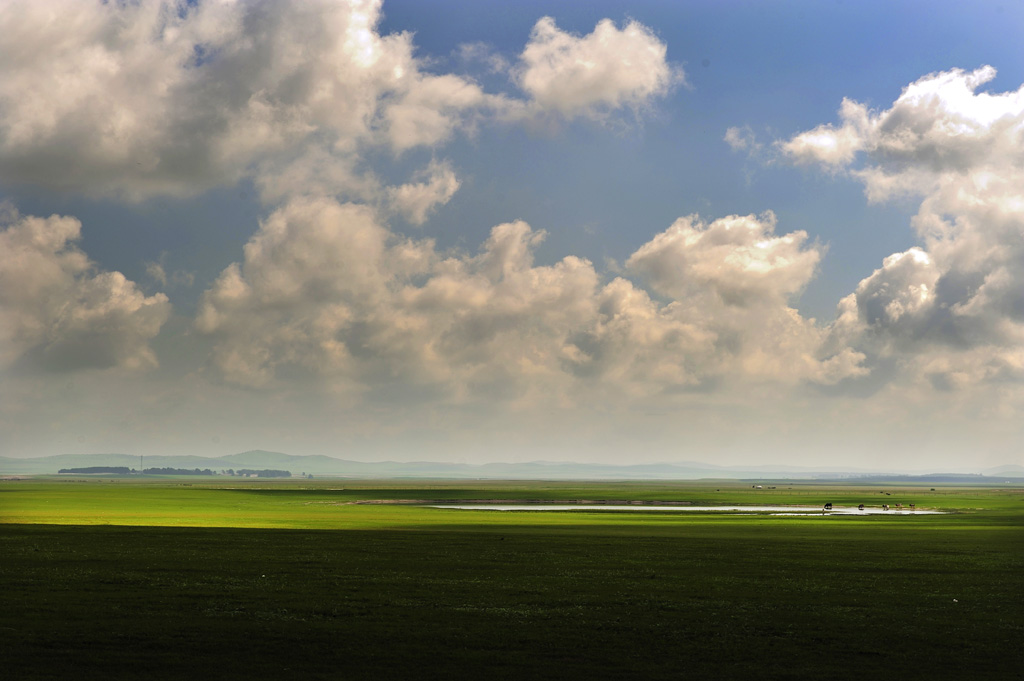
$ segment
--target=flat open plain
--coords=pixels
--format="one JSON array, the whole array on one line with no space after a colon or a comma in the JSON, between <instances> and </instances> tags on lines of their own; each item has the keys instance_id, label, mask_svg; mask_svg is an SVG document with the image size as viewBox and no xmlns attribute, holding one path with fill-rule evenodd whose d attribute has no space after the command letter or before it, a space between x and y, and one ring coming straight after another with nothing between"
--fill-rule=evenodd
<instances>
[{"instance_id":1,"label":"flat open plain","mask_svg":"<svg viewBox=\"0 0 1024 681\"><path fill-rule=\"evenodd\" d=\"M829 485L780 482L775 490L755 490L743 483L522 483L415 481L262 481L113 478L40 478L0 482L0 658L10 679L127 678L270 678L343 679L479 678L818 679L1016 679L1024 665L1024 489ZM494 512L372 502L414 500L453 502L479 500L689 502L696 505L879 505L900 502L949 514L795 516L657 511Z\"/></svg>"}]
</instances>

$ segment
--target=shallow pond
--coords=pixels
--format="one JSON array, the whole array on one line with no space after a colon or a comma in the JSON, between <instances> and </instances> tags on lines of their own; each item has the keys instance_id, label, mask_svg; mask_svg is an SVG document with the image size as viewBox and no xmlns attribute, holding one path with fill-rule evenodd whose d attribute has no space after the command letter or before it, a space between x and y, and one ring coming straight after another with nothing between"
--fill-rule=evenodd
<instances>
[{"instance_id":1,"label":"shallow pond","mask_svg":"<svg viewBox=\"0 0 1024 681\"><path fill-rule=\"evenodd\" d=\"M752 506L730 505L708 506L684 505L603 504L504 504L484 503L470 504L441 504L429 505L433 508L459 510L530 511L548 512L555 511L586 511L687 512L768 513L782 516L791 515L908 515L939 514L943 511L925 510L894 509L884 510L879 507L867 507L861 510L856 507L842 507L836 506L826 512L819 506L782 506L776 505Z\"/></svg>"}]
</instances>

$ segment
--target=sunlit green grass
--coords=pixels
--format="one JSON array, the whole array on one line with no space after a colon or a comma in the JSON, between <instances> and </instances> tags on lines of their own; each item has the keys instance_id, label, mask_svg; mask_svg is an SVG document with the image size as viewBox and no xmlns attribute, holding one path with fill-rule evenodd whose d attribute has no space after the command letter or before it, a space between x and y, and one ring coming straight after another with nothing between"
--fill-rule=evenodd
<instances>
[{"instance_id":1,"label":"sunlit green grass","mask_svg":"<svg viewBox=\"0 0 1024 681\"><path fill-rule=\"evenodd\" d=\"M786 485L792 489L754 490L748 485L608 483L398 483L325 481L312 484L287 481L160 481L125 479L113 480L79 479L7 482L0 485L0 522L94 525L98 524L164 526L342 529L431 526L436 525L505 525L509 519L493 511L457 511L398 505L361 505L354 502L370 500L453 500L484 499L689 501L697 505L736 504L821 505L828 500L837 505L915 503L919 507L973 513L983 511L989 516L1024 513L1024 493L1021 489L929 488L838 487L803 484ZM572 511L572 524L648 526L708 521L706 517L687 512L664 514L587 512ZM514 523L543 526L564 524L566 514L524 513ZM927 521L933 525L943 523L939 518L903 516L892 518L856 518L856 522L882 523ZM829 517L824 521L835 523L853 519Z\"/></svg>"}]
</instances>

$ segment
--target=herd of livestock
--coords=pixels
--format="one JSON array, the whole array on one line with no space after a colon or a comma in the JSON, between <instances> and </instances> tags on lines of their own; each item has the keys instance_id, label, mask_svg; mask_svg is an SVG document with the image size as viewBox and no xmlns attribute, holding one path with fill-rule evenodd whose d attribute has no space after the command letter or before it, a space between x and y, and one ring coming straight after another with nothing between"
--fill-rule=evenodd
<instances>
[{"instance_id":1,"label":"herd of livestock","mask_svg":"<svg viewBox=\"0 0 1024 681\"><path fill-rule=\"evenodd\" d=\"M884 503L880 506L882 511L886 511L893 510L897 512L902 512L905 508L902 503L895 503L892 508L888 503ZM830 502L824 504L823 508L823 512L832 511L833 509L833 504ZM905 506L908 511L916 511L916 506L913 502ZM865 504L862 503L858 505L858 511L865 511Z\"/></svg>"}]
</instances>

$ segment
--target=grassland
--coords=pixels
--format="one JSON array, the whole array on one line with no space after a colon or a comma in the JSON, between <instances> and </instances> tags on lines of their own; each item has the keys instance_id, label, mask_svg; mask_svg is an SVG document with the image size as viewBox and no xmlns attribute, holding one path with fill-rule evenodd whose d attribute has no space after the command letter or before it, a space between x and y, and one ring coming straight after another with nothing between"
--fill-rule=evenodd
<instances>
[{"instance_id":1,"label":"grassland","mask_svg":"<svg viewBox=\"0 0 1024 681\"><path fill-rule=\"evenodd\" d=\"M337 679L491 678L810 679L917 678L1016 679L1024 667L1024 489L821 486L780 482L775 490L753 490L745 484L345 482L104 479L0 482L0 654L7 678L288 678ZM939 516L777 518L766 515L456 511L400 505L353 503L389 499L618 499L760 504L907 503L957 512Z\"/></svg>"}]
</instances>

